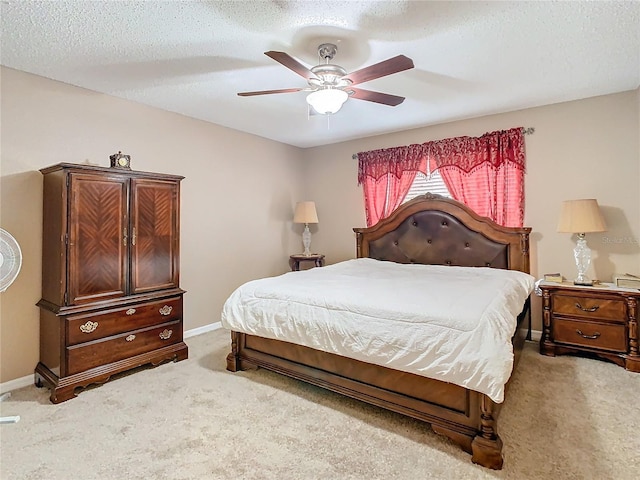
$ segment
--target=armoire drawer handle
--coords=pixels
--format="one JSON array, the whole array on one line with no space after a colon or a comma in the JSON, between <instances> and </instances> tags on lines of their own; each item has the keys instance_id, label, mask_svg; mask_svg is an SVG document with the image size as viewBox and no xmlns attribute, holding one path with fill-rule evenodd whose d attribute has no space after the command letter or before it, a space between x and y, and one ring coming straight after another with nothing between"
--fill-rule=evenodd
<instances>
[{"instance_id":1,"label":"armoire drawer handle","mask_svg":"<svg viewBox=\"0 0 640 480\"><path fill-rule=\"evenodd\" d=\"M172 306L166 305L163 306L163 307L159 309L159 313L164 316L167 316L171 314L172 310Z\"/></svg>"},{"instance_id":2,"label":"armoire drawer handle","mask_svg":"<svg viewBox=\"0 0 640 480\"><path fill-rule=\"evenodd\" d=\"M161 339L166 340L170 338L172 334L172 330L165 329L165 330L160 333L159 336Z\"/></svg>"},{"instance_id":3,"label":"armoire drawer handle","mask_svg":"<svg viewBox=\"0 0 640 480\"><path fill-rule=\"evenodd\" d=\"M136 313L136 309L132 308L131 308L126 311L126 315L132 315Z\"/></svg>"},{"instance_id":4,"label":"armoire drawer handle","mask_svg":"<svg viewBox=\"0 0 640 480\"><path fill-rule=\"evenodd\" d=\"M600 308L597 305L589 308L585 308L580 305L580 303L577 303L575 304L576 308L577 308L585 312L594 312L598 310Z\"/></svg>"},{"instance_id":5,"label":"armoire drawer handle","mask_svg":"<svg viewBox=\"0 0 640 480\"><path fill-rule=\"evenodd\" d=\"M588 339L597 339L601 334L602 333L596 332L592 335L585 335L581 330L577 329L576 332L579 335L583 338Z\"/></svg>"},{"instance_id":6,"label":"armoire drawer handle","mask_svg":"<svg viewBox=\"0 0 640 480\"><path fill-rule=\"evenodd\" d=\"M89 320L84 324L79 327L82 333L91 333L95 331L96 330L98 326L98 322L93 322Z\"/></svg>"},{"instance_id":7,"label":"armoire drawer handle","mask_svg":"<svg viewBox=\"0 0 640 480\"><path fill-rule=\"evenodd\" d=\"M136 337L136 335L132 334L128 335L125 339L128 343L129 342L133 341Z\"/></svg>"}]
</instances>

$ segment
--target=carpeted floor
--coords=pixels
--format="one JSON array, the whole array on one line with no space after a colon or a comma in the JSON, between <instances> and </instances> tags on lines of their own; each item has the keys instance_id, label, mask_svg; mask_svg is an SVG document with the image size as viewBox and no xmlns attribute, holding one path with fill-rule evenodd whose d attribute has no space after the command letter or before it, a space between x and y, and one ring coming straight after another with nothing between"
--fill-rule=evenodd
<instances>
[{"instance_id":1,"label":"carpeted floor","mask_svg":"<svg viewBox=\"0 0 640 480\"><path fill-rule=\"evenodd\" d=\"M493 472L470 463L470 456L444 438L433 433L428 425L262 370L232 374L224 369L229 346L229 332L219 330L188 339L190 359L140 371L81 393L77 398L55 406L48 402L48 390L29 387L14 391L10 399L1 404L1 415L21 415L20 423L0 426L0 477L4 480L78 480L287 479L314 480L439 479L563 479L632 480L640 477L640 374L632 374L610 363L575 357L546 358L537 353L537 344L528 344L511 385L500 418L500 433L504 442L505 469Z\"/></svg>"}]
</instances>

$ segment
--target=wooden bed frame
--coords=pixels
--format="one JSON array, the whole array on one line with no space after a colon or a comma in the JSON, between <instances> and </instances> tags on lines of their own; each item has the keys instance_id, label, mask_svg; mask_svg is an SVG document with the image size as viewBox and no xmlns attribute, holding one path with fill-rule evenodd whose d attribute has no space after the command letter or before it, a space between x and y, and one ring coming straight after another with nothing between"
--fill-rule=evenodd
<instances>
[{"instance_id":1,"label":"wooden bed frame","mask_svg":"<svg viewBox=\"0 0 640 480\"><path fill-rule=\"evenodd\" d=\"M233 372L261 367L430 423L434 431L450 438L471 454L473 462L492 469L502 469L502 442L496 430L499 406L486 395L453 384L379 366L298 345L231 331L231 351L227 357L227 369ZM458 202L435 195L426 194L402 205L390 217L369 228L354 228L357 241L357 256L406 263L470 266L485 266L529 272L529 228L511 228L499 226L487 218L479 216ZM530 311L528 298L518 319L518 327L512 340L515 354L514 369L526 337L530 338Z\"/></svg>"}]
</instances>

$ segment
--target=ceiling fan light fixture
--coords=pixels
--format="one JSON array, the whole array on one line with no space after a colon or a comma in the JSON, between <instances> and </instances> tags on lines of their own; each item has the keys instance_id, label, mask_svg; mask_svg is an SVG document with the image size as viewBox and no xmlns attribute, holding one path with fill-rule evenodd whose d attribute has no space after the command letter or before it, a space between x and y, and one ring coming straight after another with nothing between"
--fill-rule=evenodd
<instances>
[{"instance_id":1,"label":"ceiling fan light fixture","mask_svg":"<svg viewBox=\"0 0 640 480\"><path fill-rule=\"evenodd\" d=\"M336 114L349 97L348 93L343 90L331 88L320 89L309 94L306 98L307 103L319 114Z\"/></svg>"}]
</instances>

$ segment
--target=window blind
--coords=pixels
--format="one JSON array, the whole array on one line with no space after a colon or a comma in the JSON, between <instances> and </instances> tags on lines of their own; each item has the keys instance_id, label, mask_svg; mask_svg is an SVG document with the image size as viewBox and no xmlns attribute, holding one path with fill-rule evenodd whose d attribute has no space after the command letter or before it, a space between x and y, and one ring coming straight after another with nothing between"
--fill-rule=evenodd
<instances>
[{"instance_id":1,"label":"window blind","mask_svg":"<svg viewBox=\"0 0 640 480\"><path fill-rule=\"evenodd\" d=\"M441 195L448 198L452 198L439 172L436 170L429 176L421 172L418 172L415 179L406 196L403 202L404 203L420 195L422 195L428 192L435 194Z\"/></svg>"}]
</instances>

